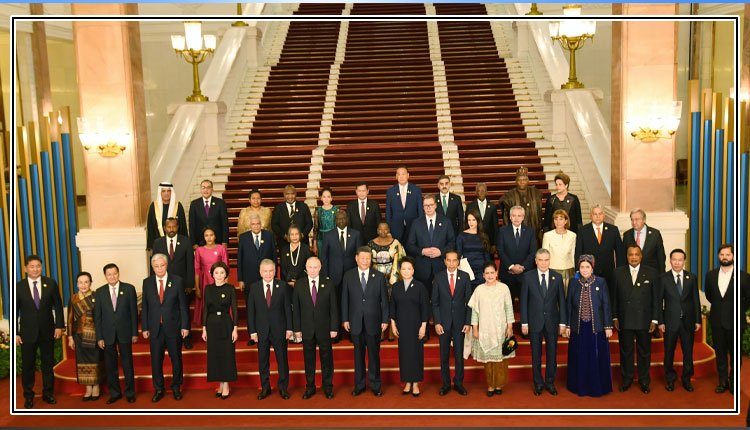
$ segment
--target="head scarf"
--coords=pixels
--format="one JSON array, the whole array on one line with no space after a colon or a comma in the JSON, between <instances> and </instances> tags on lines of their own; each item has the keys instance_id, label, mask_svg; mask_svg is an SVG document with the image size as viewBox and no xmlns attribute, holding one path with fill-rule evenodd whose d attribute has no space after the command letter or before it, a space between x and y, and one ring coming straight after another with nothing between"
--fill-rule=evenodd
<instances>
[{"instance_id":1,"label":"head scarf","mask_svg":"<svg viewBox=\"0 0 750 430\"><path fill-rule=\"evenodd\" d=\"M173 185L166 181L159 183L156 198L154 202L154 211L160 236L164 236L163 226L161 222L164 202L162 200L161 194L164 189L171 189L171 196L168 208L168 217L177 217L178 204L176 203L177 197Z\"/></svg>"},{"instance_id":2,"label":"head scarf","mask_svg":"<svg viewBox=\"0 0 750 430\"><path fill-rule=\"evenodd\" d=\"M579 268L581 263L583 262L587 262L591 265L593 270L595 263L595 257L592 255L588 254L584 254L579 257L578 260L576 267Z\"/></svg>"}]
</instances>

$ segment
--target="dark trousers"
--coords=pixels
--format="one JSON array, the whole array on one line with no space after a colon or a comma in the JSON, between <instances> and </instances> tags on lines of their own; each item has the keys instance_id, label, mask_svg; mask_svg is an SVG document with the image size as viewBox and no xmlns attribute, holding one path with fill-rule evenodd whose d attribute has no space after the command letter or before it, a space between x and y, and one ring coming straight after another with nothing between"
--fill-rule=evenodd
<instances>
[{"instance_id":1,"label":"dark trousers","mask_svg":"<svg viewBox=\"0 0 750 430\"><path fill-rule=\"evenodd\" d=\"M513 301L520 298L520 282L522 274L520 275L514 275L508 272L507 268L511 263L505 264L501 261L501 271L503 271L501 278L501 282L505 283L508 287ZM517 309L517 307L513 306Z\"/></svg>"},{"instance_id":2,"label":"dark trousers","mask_svg":"<svg viewBox=\"0 0 750 430\"><path fill-rule=\"evenodd\" d=\"M157 336L152 335L150 338L150 346L153 388L157 391L165 391L163 367L165 350L169 352L170 360L172 364L172 383L171 388L178 391L183 381L182 356L182 339L179 332L167 337L163 326L161 326Z\"/></svg>"},{"instance_id":3,"label":"dark trousers","mask_svg":"<svg viewBox=\"0 0 750 430\"><path fill-rule=\"evenodd\" d=\"M734 369L733 367L730 374L729 367L729 363L733 363L733 329L726 329L717 324L717 325L712 324L712 333L713 345L716 355L716 359L717 371L720 384L728 384L733 380L732 375Z\"/></svg>"},{"instance_id":4,"label":"dark trousers","mask_svg":"<svg viewBox=\"0 0 750 430\"><path fill-rule=\"evenodd\" d=\"M651 343L651 334L646 330L621 329L619 335L620 359L622 378L623 385L632 383L634 374L634 341L637 352L637 362L638 378L639 384L644 385L650 384Z\"/></svg>"},{"instance_id":5,"label":"dark trousers","mask_svg":"<svg viewBox=\"0 0 750 430\"><path fill-rule=\"evenodd\" d=\"M278 384L279 389L287 390L289 378L289 371L287 353L287 343L283 336L278 336L268 335L268 336L258 336L258 362L262 388L270 390L270 348L272 344L273 346L279 375Z\"/></svg>"},{"instance_id":6,"label":"dark trousers","mask_svg":"<svg viewBox=\"0 0 750 430\"><path fill-rule=\"evenodd\" d=\"M35 373L36 367L37 347L39 351L41 359L41 368L43 380L43 395L52 397L54 389L54 375L53 371L54 361L54 338L51 336L44 336L38 335L36 342L26 341L21 345L22 363L22 382L25 399L34 398Z\"/></svg>"},{"instance_id":7,"label":"dark trousers","mask_svg":"<svg viewBox=\"0 0 750 430\"><path fill-rule=\"evenodd\" d=\"M532 368L533 380L535 387L546 385L550 386L554 384L557 362L556 363L557 352L556 354L558 338L557 336L559 329L558 327L551 328L546 327L542 330L537 332L529 330L529 336L532 354ZM544 380L542 379L541 372L542 338L546 345L546 367Z\"/></svg>"},{"instance_id":8,"label":"dark trousers","mask_svg":"<svg viewBox=\"0 0 750 430\"><path fill-rule=\"evenodd\" d=\"M355 390L365 389L365 355L367 355L367 378L370 390L379 391L381 388L380 363L379 351L380 353L380 334L370 335L363 330L361 333L356 335L350 335L354 345L355 371Z\"/></svg>"},{"instance_id":9,"label":"dark trousers","mask_svg":"<svg viewBox=\"0 0 750 430\"><path fill-rule=\"evenodd\" d=\"M118 360L118 348L121 359L125 383L125 393L126 397L131 397L135 396L135 387L132 348L132 343L130 338L125 339L122 343L116 336L114 344L105 346L105 366L107 374L108 388L111 397L121 397L122 395L119 381Z\"/></svg>"},{"instance_id":10,"label":"dark trousers","mask_svg":"<svg viewBox=\"0 0 750 430\"><path fill-rule=\"evenodd\" d=\"M694 331L695 326L689 327L681 320L677 330L670 330L669 326L664 333L664 347L665 351L664 360L664 364L665 378L667 382L674 382L677 378L677 374L674 368L674 356L678 339L679 339L683 356L683 368L681 378L683 382L688 382L694 373L693 360L693 353Z\"/></svg>"},{"instance_id":11,"label":"dark trousers","mask_svg":"<svg viewBox=\"0 0 750 430\"><path fill-rule=\"evenodd\" d=\"M315 337L305 339L303 336L303 347L306 382L306 389L315 389L316 349L316 345L319 349L319 352L321 364L322 386L324 390L331 390L333 386L332 382L333 374L333 364L332 347L330 339L318 339Z\"/></svg>"},{"instance_id":12,"label":"dark trousers","mask_svg":"<svg viewBox=\"0 0 750 430\"><path fill-rule=\"evenodd\" d=\"M450 359L451 339L453 342L454 355L455 363L455 375L453 380L455 385L463 385L464 371L463 349L464 339L464 334L462 331L463 326L452 326L450 330L446 330L443 335L439 336L440 359L441 377L443 386L450 386Z\"/></svg>"}]
</instances>

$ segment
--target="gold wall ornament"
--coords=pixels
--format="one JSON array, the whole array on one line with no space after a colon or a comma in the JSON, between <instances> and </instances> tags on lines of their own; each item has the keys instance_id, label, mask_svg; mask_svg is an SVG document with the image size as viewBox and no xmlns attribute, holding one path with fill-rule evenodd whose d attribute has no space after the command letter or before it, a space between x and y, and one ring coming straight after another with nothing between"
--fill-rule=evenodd
<instances>
[{"instance_id":1,"label":"gold wall ornament","mask_svg":"<svg viewBox=\"0 0 750 430\"><path fill-rule=\"evenodd\" d=\"M569 74L568 81L561 85L561 89L573 89L584 88L584 84L578 81L576 73L576 67L575 54L577 50L581 49L587 39L593 39L596 29L596 21L590 20L572 19L568 20L555 21L549 23L550 35L552 39L559 42L562 48L569 51ZM569 5L563 6L563 14L567 16L577 16L581 15L581 5Z\"/></svg>"},{"instance_id":2,"label":"gold wall ornament","mask_svg":"<svg viewBox=\"0 0 750 430\"><path fill-rule=\"evenodd\" d=\"M671 101L667 103L659 103L653 102L645 105L633 102L635 106L629 107L630 113L629 118L625 123L625 129L632 137L645 143L650 143L655 142L660 139L671 139L677 131L681 119L682 105L682 101Z\"/></svg>"},{"instance_id":3,"label":"gold wall ornament","mask_svg":"<svg viewBox=\"0 0 750 430\"><path fill-rule=\"evenodd\" d=\"M215 50L217 41L215 35L202 35L201 30L201 23L196 21L184 21L185 35L171 35L172 46L176 53L181 54L185 60L193 66L193 91L191 95L185 98L187 102L205 102L209 99L201 93L199 76L198 65L203 62L208 54L212 54Z\"/></svg>"},{"instance_id":4,"label":"gold wall ornament","mask_svg":"<svg viewBox=\"0 0 750 430\"><path fill-rule=\"evenodd\" d=\"M83 117L78 117L77 120L79 138L85 151L89 152L93 150L103 157L111 158L120 155L127 149L127 145L130 141L131 137L130 133L122 131L105 131L101 117L96 120L97 125L93 126L92 122L88 119Z\"/></svg>"}]
</instances>

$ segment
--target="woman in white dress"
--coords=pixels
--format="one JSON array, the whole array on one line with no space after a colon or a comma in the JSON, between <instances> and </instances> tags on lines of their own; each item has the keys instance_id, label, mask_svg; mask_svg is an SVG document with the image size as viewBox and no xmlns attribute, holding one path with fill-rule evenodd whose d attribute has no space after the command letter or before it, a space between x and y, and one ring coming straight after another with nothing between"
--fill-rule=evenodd
<instances>
[{"instance_id":1,"label":"woman in white dress","mask_svg":"<svg viewBox=\"0 0 750 430\"><path fill-rule=\"evenodd\" d=\"M484 364L487 383L487 397L502 394L502 390L508 379L508 363L506 359L515 356L515 352L505 357L502 352L502 347L505 340L513 335L513 327L514 317L511 294L507 285L498 281L498 275L494 262L489 262L484 265L483 273L485 282L476 287L468 304L472 311L471 323L472 327L472 340L466 344L471 344L470 351L475 360Z\"/></svg>"},{"instance_id":2,"label":"woman in white dress","mask_svg":"<svg viewBox=\"0 0 750 430\"><path fill-rule=\"evenodd\" d=\"M570 219L568 213L562 209L558 209L553 214L554 229L543 234L542 247L550 252L550 268L563 276L563 283L566 295L569 281L573 275L575 263L574 261L575 255L576 233L570 230Z\"/></svg>"}]
</instances>

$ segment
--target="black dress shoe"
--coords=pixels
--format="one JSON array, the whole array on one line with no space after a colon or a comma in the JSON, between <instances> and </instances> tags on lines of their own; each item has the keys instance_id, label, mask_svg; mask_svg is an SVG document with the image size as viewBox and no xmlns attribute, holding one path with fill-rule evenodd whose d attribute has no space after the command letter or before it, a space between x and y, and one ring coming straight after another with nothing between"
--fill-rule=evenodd
<instances>
[{"instance_id":1,"label":"black dress shoe","mask_svg":"<svg viewBox=\"0 0 750 430\"><path fill-rule=\"evenodd\" d=\"M24 402L24 408L29 409L33 408L33 398L26 398Z\"/></svg>"},{"instance_id":2,"label":"black dress shoe","mask_svg":"<svg viewBox=\"0 0 750 430\"><path fill-rule=\"evenodd\" d=\"M359 389L355 388L352 392L352 396L356 397L363 393L365 390L365 388L361 388Z\"/></svg>"},{"instance_id":3,"label":"black dress shoe","mask_svg":"<svg viewBox=\"0 0 750 430\"><path fill-rule=\"evenodd\" d=\"M412 390L412 396L415 397L419 397L421 393L422 392L413 392Z\"/></svg>"},{"instance_id":4,"label":"black dress shoe","mask_svg":"<svg viewBox=\"0 0 750 430\"><path fill-rule=\"evenodd\" d=\"M302 397L302 398L306 400L313 396L316 392L316 390L314 389L306 389Z\"/></svg>"},{"instance_id":5,"label":"black dress shoe","mask_svg":"<svg viewBox=\"0 0 750 430\"><path fill-rule=\"evenodd\" d=\"M503 393L502 389L498 388L497 387L494 391L494 394L497 395L502 395Z\"/></svg>"},{"instance_id":6,"label":"black dress shoe","mask_svg":"<svg viewBox=\"0 0 750 430\"><path fill-rule=\"evenodd\" d=\"M543 388L542 386L535 386L534 389L534 395L536 396L540 396L542 392Z\"/></svg>"},{"instance_id":7,"label":"black dress shoe","mask_svg":"<svg viewBox=\"0 0 750 430\"><path fill-rule=\"evenodd\" d=\"M648 384L640 384L640 388L643 393L646 394L650 393L650 389Z\"/></svg>"},{"instance_id":8,"label":"black dress shoe","mask_svg":"<svg viewBox=\"0 0 750 430\"><path fill-rule=\"evenodd\" d=\"M439 395L442 396L446 395L451 389L451 386L449 385L445 385L441 387L439 391Z\"/></svg>"},{"instance_id":9,"label":"black dress shoe","mask_svg":"<svg viewBox=\"0 0 750 430\"><path fill-rule=\"evenodd\" d=\"M409 387L411 388L408 390L402 390L402 395L407 395L412 393L413 389L413 387Z\"/></svg>"},{"instance_id":10,"label":"black dress shoe","mask_svg":"<svg viewBox=\"0 0 750 430\"><path fill-rule=\"evenodd\" d=\"M269 388L263 388L259 394L257 395L258 400L262 400L269 396L271 393L271 389Z\"/></svg>"},{"instance_id":11,"label":"black dress shoe","mask_svg":"<svg viewBox=\"0 0 750 430\"><path fill-rule=\"evenodd\" d=\"M494 390L488 390L490 391L486 391L486 393L487 397L491 397L494 396Z\"/></svg>"},{"instance_id":12,"label":"black dress shoe","mask_svg":"<svg viewBox=\"0 0 750 430\"><path fill-rule=\"evenodd\" d=\"M182 399L183 397L181 391L178 389L174 390L173 391L173 395L174 399L178 401Z\"/></svg>"},{"instance_id":13,"label":"black dress shoe","mask_svg":"<svg viewBox=\"0 0 750 430\"><path fill-rule=\"evenodd\" d=\"M728 385L724 383L720 383L715 389L715 392L718 393L722 393L728 390Z\"/></svg>"},{"instance_id":14,"label":"black dress shoe","mask_svg":"<svg viewBox=\"0 0 750 430\"><path fill-rule=\"evenodd\" d=\"M674 382L672 381L668 381L665 387L668 392L673 392L674 390Z\"/></svg>"},{"instance_id":15,"label":"black dress shoe","mask_svg":"<svg viewBox=\"0 0 750 430\"><path fill-rule=\"evenodd\" d=\"M91 401L95 401L99 400L100 396L101 395L97 395L95 396L91 396L90 399Z\"/></svg>"},{"instance_id":16,"label":"black dress shoe","mask_svg":"<svg viewBox=\"0 0 750 430\"><path fill-rule=\"evenodd\" d=\"M217 398L220 398L222 394L221 395L221 391L217 391L215 394L216 399Z\"/></svg>"},{"instance_id":17,"label":"black dress shoe","mask_svg":"<svg viewBox=\"0 0 750 430\"><path fill-rule=\"evenodd\" d=\"M229 398L231 393L226 394L228 395L223 395L222 393L221 398L223 400L225 400Z\"/></svg>"},{"instance_id":18,"label":"black dress shoe","mask_svg":"<svg viewBox=\"0 0 750 430\"><path fill-rule=\"evenodd\" d=\"M256 344L256 341L255 341L251 339L249 340L248 340L247 344L248 346L252 346Z\"/></svg>"},{"instance_id":19,"label":"black dress shoe","mask_svg":"<svg viewBox=\"0 0 750 430\"><path fill-rule=\"evenodd\" d=\"M53 405L57 403L55 398L51 395L43 395L42 398L43 401L49 404Z\"/></svg>"},{"instance_id":20,"label":"black dress shoe","mask_svg":"<svg viewBox=\"0 0 750 430\"><path fill-rule=\"evenodd\" d=\"M468 394L466 389L461 385L455 385L454 388L454 390L460 394L460 395L465 396Z\"/></svg>"},{"instance_id":21,"label":"black dress shoe","mask_svg":"<svg viewBox=\"0 0 750 430\"><path fill-rule=\"evenodd\" d=\"M383 395L383 393L381 389L377 389L379 390L372 390L374 396L378 397L382 397Z\"/></svg>"},{"instance_id":22,"label":"black dress shoe","mask_svg":"<svg viewBox=\"0 0 750 430\"><path fill-rule=\"evenodd\" d=\"M184 348L189 350L193 348L193 346L192 341L190 336L189 336L183 340L183 344Z\"/></svg>"},{"instance_id":23,"label":"black dress shoe","mask_svg":"<svg viewBox=\"0 0 750 430\"><path fill-rule=\"evenodd\" d=\"M626 384L622 384L619 389L620 392L626 392L630 387L632 383L624 383Z\"/></svg>"},{"instance_id":24,"label":"black dress shoe","mask_svg":"<svg viewBox=\"0 0 750 430\"><path fill-rule=\"evenodd\" d=\"M110 397L106 402L106 404L112 404L121 399L121 396L113 396L115 397Z\"/></svg>"},{"instance_id":25,"label":"black dress shoe","mask_svg":"<svg viewBox=\"0 0 750 430\"><path fill-rule=\"evenodd\" d=\"M558 392L554 384L551 384L546 386L546 390L552 395L554 396L558 395Z\"/></svg>"},{"instance_id":26,"label":"black dress shoe","mask_svg":"<svg viewBox=\"0 0 750 430\"><path fill-rule=\"evenodd\" d=\"M131 397L126 397L127 402L130 403L135 403L136 399L135 396L129 396Z\"/></svg>"},{"instance_id":27,"label":"black dress shoe","mask_svg":"<svg viewBox=\"0 0 750 430\"><path fill-rule=\"evenodd\" d=\"M682 385L685 390L689 392L693 392L694 391L694 387L692 385L690 381L683 381Z\"/></svg>"},{"instance_id":28,"label":"black dress shoe","mask_svg":"<svg viewBox=\"0 0 750 430\"><path fill-rule=\"evenodd\" d=\"M290 397L288 393L287 390L283 389L279 389L280 396L283 398L281 399L288 400Z\"/></svg>"},{"instance_id":29,"label":"black dress shoe","mask_svg":"<svg viewBox=\"0 0 750 430\"><path fill-rule=\"evenodd\" d=\"M156 391L154 395L151 400L154 404L155 403L161 400L164 396L164 391Z\"/></svg>"},{"instance_id":30,"label":"black dress shoe","mask_svg":"<svg viewBox=\"0 0 750 430\"><path fill-rule=\"evenodd\" d=\"M330 390L326 390L325 393L325 397L328 399L332 399L334 396L332 389Z\"/></svg>"},{"instance_id":31,"label":"black dress shoe","mask_svg":"<svg viewBox=\"0 0 750 430\"><path fill-rule=\"evenodd\" d=\"M92 398L92 396L83 396L82 399L83 402L87 402L91 400Z\"/></svg>"}]
</instances>

